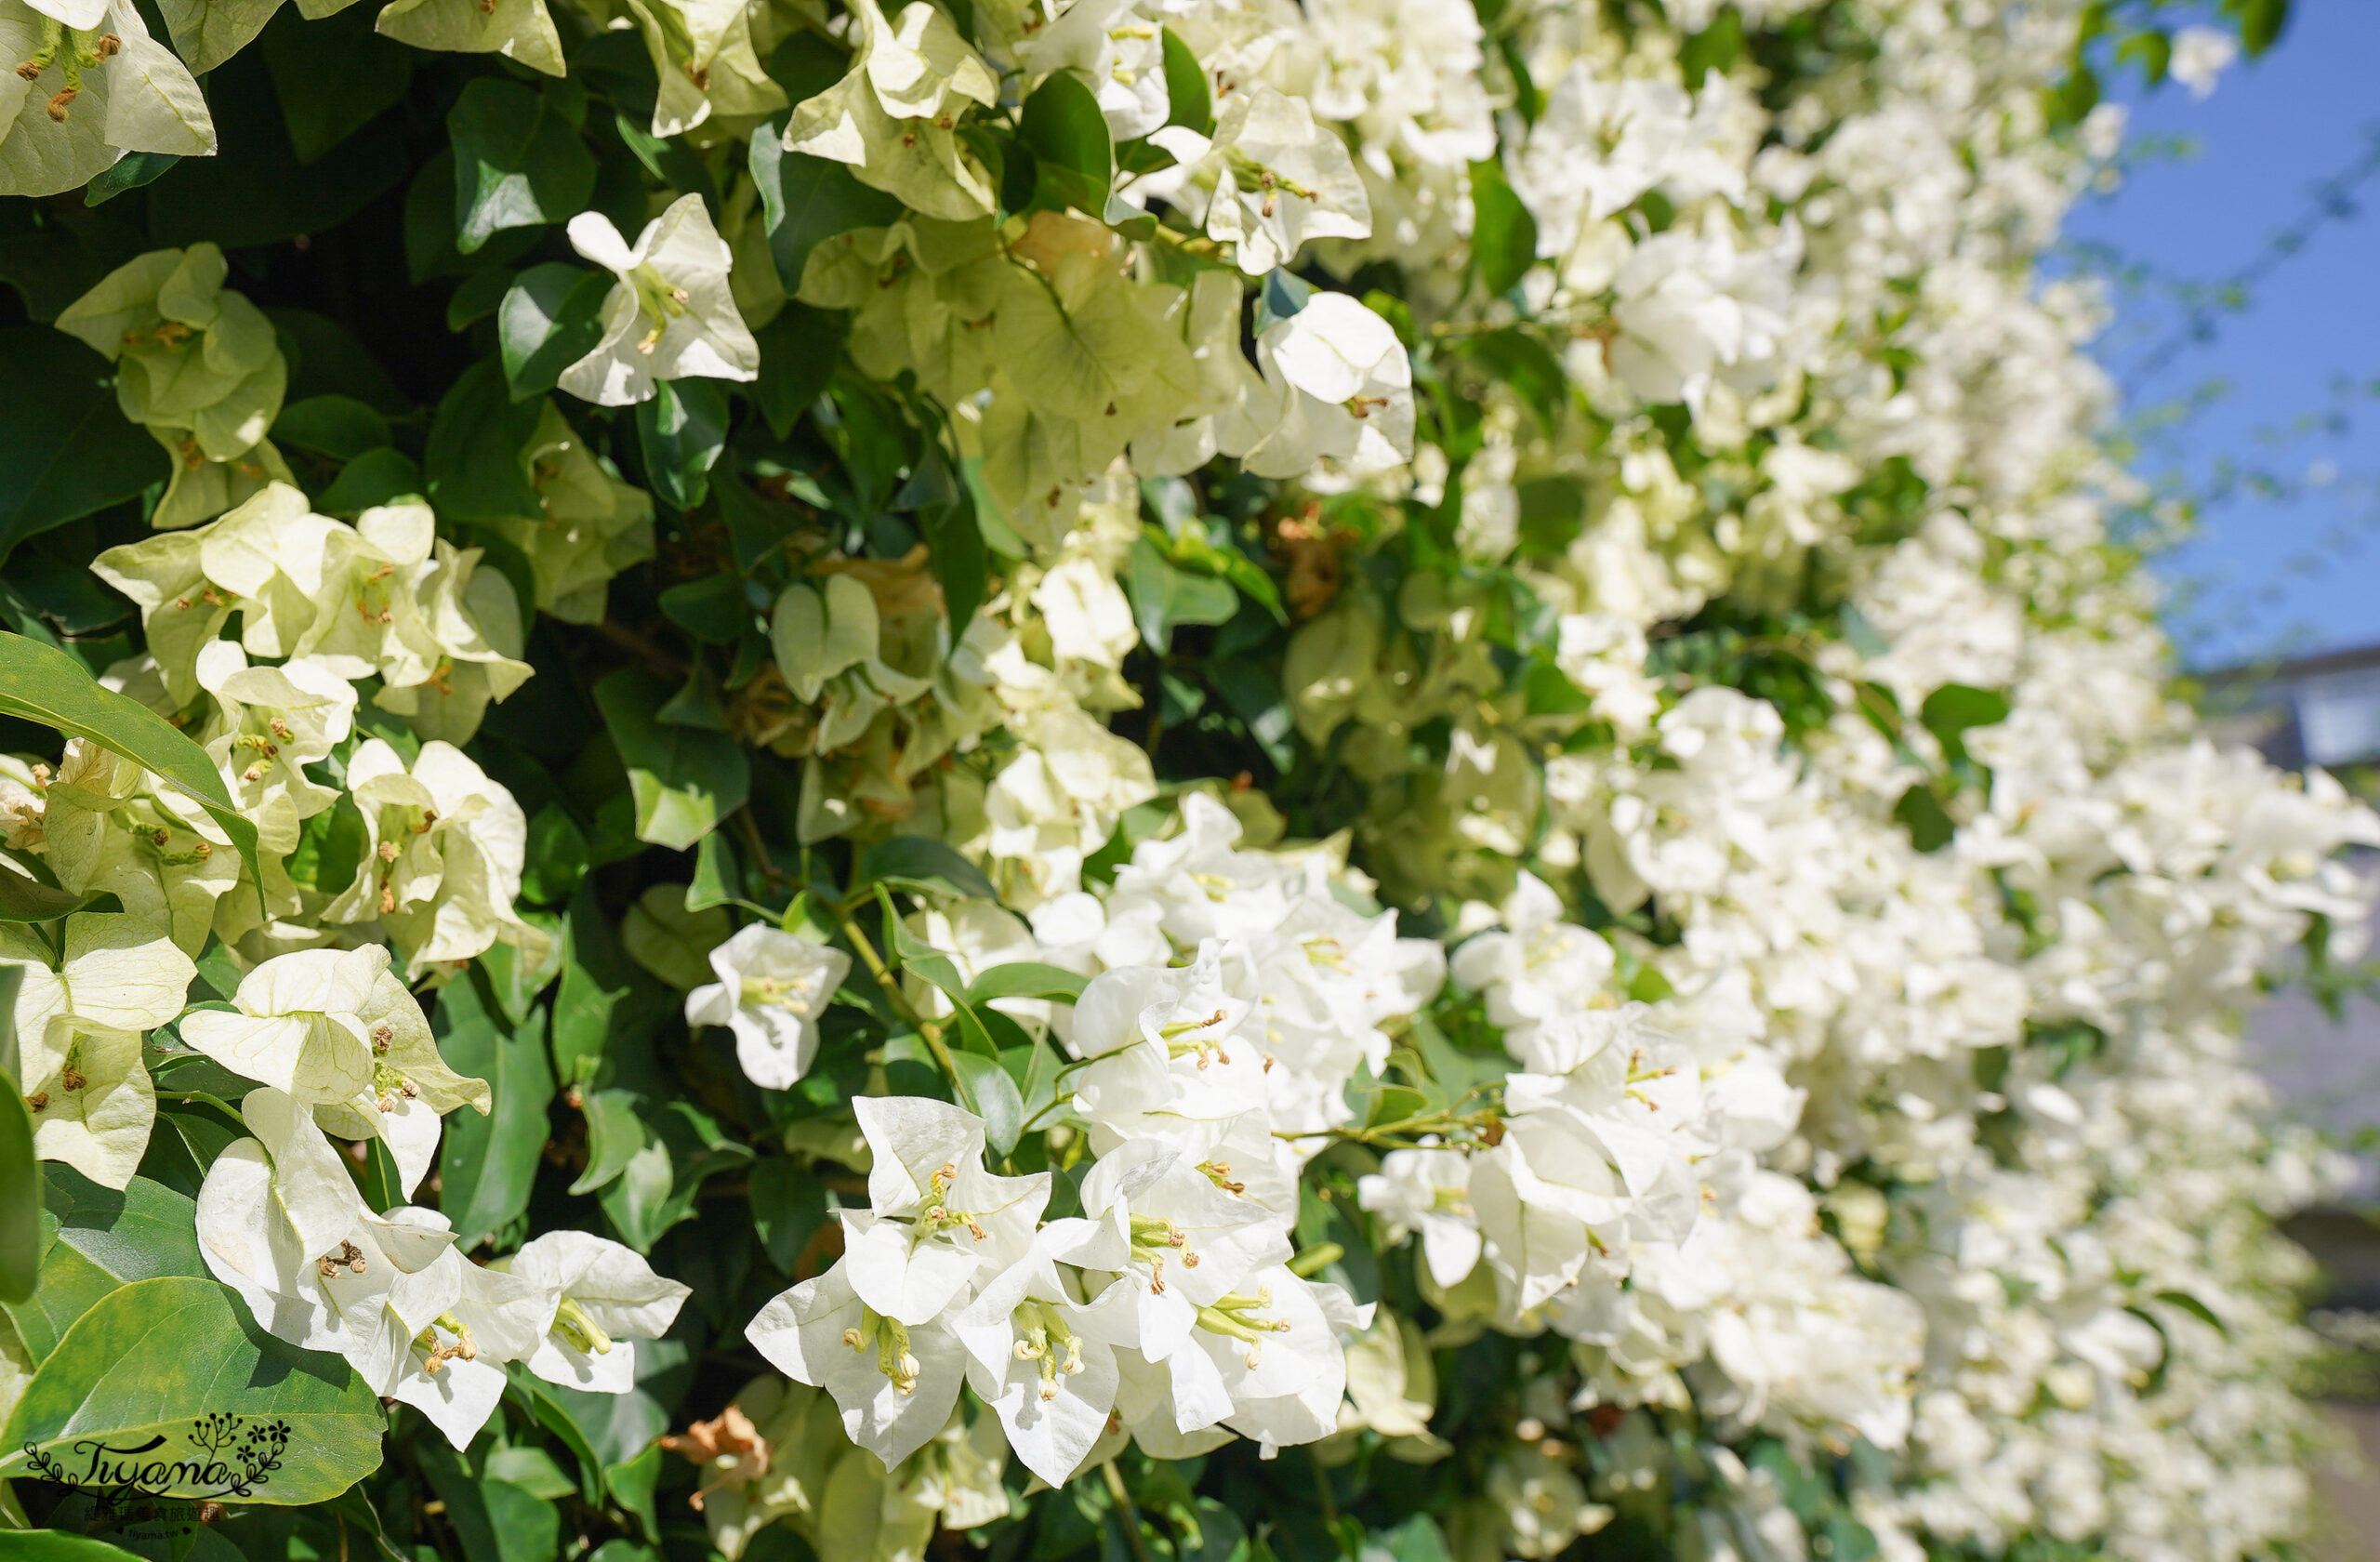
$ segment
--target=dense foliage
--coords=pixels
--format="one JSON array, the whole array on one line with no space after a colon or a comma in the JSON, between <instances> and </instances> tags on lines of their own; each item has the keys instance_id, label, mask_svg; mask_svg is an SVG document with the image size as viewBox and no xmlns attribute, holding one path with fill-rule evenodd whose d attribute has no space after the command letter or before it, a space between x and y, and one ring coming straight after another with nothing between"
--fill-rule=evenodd
<instances>
[{"instance_id":1,"label":"dense foliage","mask_svg":"<svg viewBox=\"0 0 2380 1562\"><path fill-rule=\"evenodd\" d=\"M2353 957L2367 890L2336 854L2380 827L2336 786L2211 747L2171 698L2146 586L2109 527L2140 492L2093 443L2110 398L2082 356L2096 301L2031 265L2122 137L2106 71L2204 85L2281 27L2273 0L2227 0L2220 29L2133 0L0 0L12 64L0 127L0 967L15 984L0 1179L0 1555L823 1562L1364 1562L1664 1555L1732 1562L1988 1556L2220 1562L2282 1552L2302 1525L2311 1423L2289 1392L2300 1260L2270 1224L2338 1174L2319 1145L2272 1127L2233 1042L2239 1009L2293 960Z\"/></svg>"}]
</instances>

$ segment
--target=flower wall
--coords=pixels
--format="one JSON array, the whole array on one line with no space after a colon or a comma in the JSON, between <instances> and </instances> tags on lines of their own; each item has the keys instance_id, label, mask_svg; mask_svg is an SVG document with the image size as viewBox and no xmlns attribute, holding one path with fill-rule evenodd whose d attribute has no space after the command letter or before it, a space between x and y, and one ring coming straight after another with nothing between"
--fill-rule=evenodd
<instances>
[{"instance_id":1,"label":"flower wall","mask_svg":"<svg viewBox=\"0 0 2380 1562\"><path fill-rule=\"evenodd\" d=\"M16 70L0 141L5 435L0 957L13 976L13 1102L0 1116L0 1516L151 1555L122 1498L192 1499L171 1556L943 1562L1463 1562L1654 1554L1708 1562L2260 1558L2294 1543L2320 1436L2291 1390L2305 1263L2272 1221L2343 1185L2339 1158L2276 1120L2236 1041L2241 1011L2293 969L2358 957L2380 820L2334 784L2213 746L2177 699L2126 521L2143 495L2107 452L2094 293L2033 267L2122 136L2094 73L2117 60L2198 86L2281 23L2264 0L2175 33L2162 7L2056 0L392 0L388 5L0 0ZM127 1476L92 1449L165 1447Z\"/></svg>"}]
</instances>

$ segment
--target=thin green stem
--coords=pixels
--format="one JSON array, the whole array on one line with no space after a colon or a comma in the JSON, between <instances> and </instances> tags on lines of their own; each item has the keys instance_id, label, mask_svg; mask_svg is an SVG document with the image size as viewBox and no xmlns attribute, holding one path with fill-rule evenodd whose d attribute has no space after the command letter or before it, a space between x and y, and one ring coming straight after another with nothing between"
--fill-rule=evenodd
<instances>
[{"instance_id":1,"label":"thin green stem","mask_svg":"<svg viewBox=\"0 0 2380 1562\"><path fill-rule=\"evenodd\" d=\"M1137 1509L1114 1460L1110 1459L1102 1464L1103 1476L1115 1506L1117 1521L1122 1528L1127 1544L1136 1562L1152 1562L1140 1529Z\"/></svg>"},{"instance_id":2,"label":"thin green stem","mask_svg":"<svg viewBox=\"0 0 2380 1562\"><path fill-rule=\"evenodd\" d=\"M909 1000L894 974L847 908L838 907L837 913L840 928L898 1014L916 1028L936 1063L964 1101L970 1097L936 1023L927 1020Z\"/></svg>"}]
</instances>

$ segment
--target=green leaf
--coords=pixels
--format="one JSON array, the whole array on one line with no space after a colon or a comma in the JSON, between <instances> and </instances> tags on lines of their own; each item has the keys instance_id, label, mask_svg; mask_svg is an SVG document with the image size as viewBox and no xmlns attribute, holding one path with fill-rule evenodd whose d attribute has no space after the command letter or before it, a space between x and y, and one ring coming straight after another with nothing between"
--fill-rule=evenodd
<instances>
[{"instance_id":1,"label":"green leaf","mask_svg":"<svg viewBox=\"0 0 2380 1562\"><path fill-rule=\"evenodd\" d=\"M1528 209L1506 182L1501 164L1491 160L1471 165L1472 189L1475 215L1472 244L1472 265L1486 295L1499 298L1515 285L1535 262L1538 238L1536 224Z\"/></svg>"},{"instance_id":2,"label":"green leaf","mask_svg":"<svg viewBox=\"0 0 2380 1562\"><path fill-rule=\"evenodd\" d=\"M720 208L719 193L710 171L700 153L681 137L655 138L642 120L624 111L614 113L613 126L627 149L650 175L677 194L700 194L716 220ZM626 231L636 232L634 225Z\"/></svg>"},{"instance_id":3,"label":"green leaf","mask_svg":"<svg viewBox=\"0 0 2380 1562\"><path fill-rule=\"evenodd\" d=\"M1510 385L1530 406L1549 433L1558 427L1569 392L1568 380L1558 361L1541 342L1517 328L1507 328L1465 340L1461 349L1461 354L1483 372Z\"/></svg>"},{"instance_id":4,"label":"green leaf","mask_svg":"<svg viewBox=\"0 0 2380 1562\"><path fill-rule=\"evenodd\" d=\"M0 556L29 536L136 496L171 472L165 451L143 428L127 420L119 408L108 362L80 341L46 326L16 325L0 330L0 404L8 407L7 438L0 441Z\"/></svg>"},{"instance_id":5,"label":"green leaf","mask_svg":"<svg viewBox=\"0 0 2380 1562\"><path fill-rule=\"evenodd\" d=\"M211 1279L172 1276L123 1286L81 1317L34 1375L0 1432L0 1476L23 1476L38 1453L71 1470L88 1465L90 1442L127 1449L163 1438L146 1461L234 1459L236 1449L212 1455L192 1442L193 1423L207 1416L235 1416L243 1432L283 1423L288 1437L269 1477L237 1493L244 1502L294 1506L333 1498L379 1464L383 1420L373 1395L341 1358L287 1345L257 1326L235 1293ZM159 1494L190 1498L224 1496L226 1482L160 1481Z\"/></svg>"},{"instance_id":6,"label":"green leaf","mask_svg":"<svg viewBox=\"0 0 2380 1562\"><path fill-rule=\"evenodd\" d=\"M951 1060L972 1102L972 1109L985 1119L986 1142L1003 1158L1015 1149L1025 1120L1023 1096L1016 1082L995 1057L987 1057L972 1050L954 1052Z\"/></svg>"},{"instance_id":7,"label":"green leaf","mask_svg":"<svg viewBox=\"0 0 2380 1562\"><path fill-rule=\"evenodd\" d=\"M415 54L412 49L375 32L373 9L350 7L324 18L308 17L290 7L277 14L258 40L295 158L301 166L316 163L352 134L403 99L413 76Z\"/></svg>"},{"instance_id":8,"label":"green leaf","mask_svg":"<svg viewBox=\"0 0 2380 1562\"><path fill-rule=\"evenodd\" d=\"M1728 73L1741 55L1745 40L1741 15L1733 5L1721 7L1702 30L1685 39L1679 53L1679 66L1683 82L1690 92L1700 92L1709 72Z\"/></svg>"},{"instance_id":9,"label":"green leaf","mask_svg":"<svg viewBox=\"0 0 2380 1562\"><path fill-rule=\"evenodd\" d=\"M2166 78L2170 66L2173 41L2167 34L2152 29L2135 33L2120 42L2115 52L2118 61L2138 62L2145 81L2151 86L2161 85Z\"/></svg>"},{"instance_id":10,"label":"green leaf","mask_svg":"<svg viewBox=\"0 0 2380 1562\"><path fill-rule=\"evenodd\" d=\"M860 183L845 163L782 149L783 116L778 116L751 139L748 167L760 193L771 257L784 290L790 296L799 289L810 254L822 241L855 229L889 225L905 211L898 198Z\"/></svg>"},{"instance_id":11,"label":"green leaf","mask_svg":"<svg viewBox=\"0 0 2380 1562\"><path fill-rule=\"evenodd\" d=\"M85 188L86 207L95 207L127 191L151 183L182 161L180 154L151 152L129 152L91 179Z\"/></svg>"},{"instance_id":12,"label":"green leaf","mask_svg":"<svg viewBox=\"0 0 2380 1562\"><path fill-rule=\"evenodd\" d=\"M562 918L550 912L523 908L522 919L548 934L549 940L544 958L535 965L525 961L518 946L498 942L479 957L481 966L488 973L490 986L503 1013L515 1025L525 1024L536 999L550 986L562 969Z\"/></svg>"},{"instance_id":13,"label":"green leaf","mask_svg":"<svg viewBox=\"0 0 2380 1562\"><path fill-rule=\"evenodd\" d=\"M594 349L602 335L601 311L615 280L608 273L559 262L546 262L519 274L497 308L497 337L501 364L513 401L523 401L554 388L562 371Z\"/></svg>"},{"instance_id":14,"label":"green leaf","mask_svg":"<svg viewBox=\"0 0 2380 1562\"><path fill-rule=\"evenodd\" d=\"M790 432L795 422L812 408L833 377L852 318L848 311L815 309L790 299L769 324L755 334L761 353L760 370L750 390L772 431L781 439Z\"/></svg>"},{"instance_id":15,"label":"green leaf","mask_svg":"<svg viewBox=\"0 0 2380 1562\"><path fill-rule=\"evenodd\" d=\"M442 1053L456 1071L486 1079L493 1093L492 1112L485 1118L468 1107L447 1116L440 1158L441 1206L454 1225L459 1245L467 1250L510 1225L524 1211L549 1134L548 1109L556 1087L547 1053L544 1010L534 1010L527 1024L512 1029L482 987L484 977L475 974L440 989L433 1017Z\"/></svg>"},{"instance_id":16,"label":"green leaf","mask_svg":"<svg viewBox=\"0 0 2380 1562\"><path fill-rule=\"evenodd\" d=\"M748 1181L750 1208L757 1233L772 1263L782 1274L792 1276L800 1254L827 1219L826 1191L817 1177L786 1156L770 1156L755 1163Z\"/></svg>"},{"instance_id":17,"label":"green leaf","mask_svg":"<svg viewBox=\"0 0 2380 1562\"><path fill-rule=\"evenodd\" d=\"M403 243L408 278L417 284L441 276L467 274L483 265L511 263L534 248L544 235L543 228L523 228L496 233L475 255L466 256L456 249L455 156L450 146L435 152L417 169L406 190L403 217Z\"/></svg>"},{"instance_id":18,"label":"green leaf","mask_svg":"<svg viewBox=\"0 0 2380 1562\"><path fill-rule=\"evenodd\" d=\"M600 1192L601 1205L621 1241L641 1252L649 1252L654 1243L674 1223L673 1209L678 1183L668 1146L656 1139L649 1139L630 1157L621 1174Z\"/></svg>"},{"instance_id":19,"label":"green leaf","mask_svg":"<svg viewBox=\"0 0 2380 1562\"><path fill-rule=\"evenodd\" d=\"M442 1438L431 1436L420 1441L420 1465L445 1508L444 1516L459 1541L466 1562L551 1562L559 1543L561 1514L552 1503L510 1482L495 1478L472 1478Z\"/></svg>"},{"instance_id":20,"label":"green leaf","mask_svg":"<svg viewBox=\"0 0 2380 1562\"><path fill-rule=\"evenodd\" d=\"M391 443L391 431L387 418L363 401L345 395L324 395L286 404L272 426L271 436L278 443L312 450L344 462Z\"/></svg>"},{"instance_id":21,"label":"green leaf","mask_svg":"<svg viewBox=\"0 0 2380 1562\"><path fill-rule=\"evenodd\" d=\"M935 576L943 590L945 610L954 639L964 634L988 592L989 557L971 494L952 476L938 446L930 444L928 456L919 473L935 472L950 496L945 501L927 504L914 512L927 541Z\"/></svg>"},{"instance_id":22,"label":"green leaf","mask_svg":"<svg viewBox=\"0 0 2380 1562\"><path fill-rule=\"evenodd\" d=\"M1025 998L1072 1002L1080 996L1088 978L1055 966L1033 961L1014 961L988 967L968 986L968 1001L979 1005L1002 998Z\"/></svg>"},{"instance_id":23,"label":"green leaf","mask_svg":"<svg viewBox=\"0 0 2380 1562\"><path fill-rule=\"evenodd\" d=\"M337 479L314 499L314 507L324 513L352 518L364 510L405 496L422 496L427 486L414 459L391 446L364 452L343 467Z\"/></svg>"},{"instance_id":24,"label":"green leaf","mask_svg":"<svg viewBox=\"0 0 2380 1562\"><path fill-rule=\"evenodd\" d=\"M1947 746L1959 745L1963 748L1963 735L1968 729L1997 724L2006 720L2012 708L2008 697L2003 693L1959 684L1945 684L1929 693L1920 709L1920 719L1924 725Z\"/></svg>"},{"instance_id":25,"label":"green leaf","mask_svg":"<svg viewBox=\"0 0 2380 1562\"><path fill-rule=\"evenodd\" d=\"M1912 785L1901 795L1893 811L1893 817L1906 828L1916 850L1922 853L1932 853L1949 844L1956 833L1956 825L1931 787L1921 783Z\"/></svg>"},{"instance_id":26,"label":"green leaf","mask_svg":"<svg viewBox=\"0 0 2380 1562\"><path fill-rule=\"evenodd\" d=\"M15 716L94 743L144 766L197 801L235 846L253 883L262 881L258 866L256 827L235 808L213 762L203 748L144 705L101 686L81 662L64 653L18 635L0 632L0 715Z\"/></svg>"},{"instance_id":27,"label":"green leaf","mask_svg":"<svg viewBox=\"0 0 2380 1562\"><path fill-rule=\"evenodd\" d=\"M708 492L708 473L723 448L729 419L726 391L716 382L707 378L657 381L654 397L637 405L635 420L647 477L654 496L682 511L698 508Z\"/></svg>"},{"instance_id":28,"label":"green leaf","mask_svg":"<svg viewBox=\"0 0 2380 1562\"><path fill-rule=\"evenodd\" d=\"M585 834L567 811L558 803L548 802L530 819L523 878L523 893L528 899L547 905L561 905L569 902L588 869L588 848Z\"/></svg>"},{"instance_id":29,"label":"green leaf","mask_svg":"<svg viewBox=\"0 0 2380 1562\"><path fill-rule=\"evenodd\" d=\"M568 1408L555 1397L552 1388L533 1374L522 1362L508 1364L508 1396L526 1407L539 1423L561 1438L580 1467L580 1491L589 1506L601 1504L604 1489L603 1463ZM549 1498L569 1494L564 1491L545 1490L537 1494ZM550 1479L561 1474L546 1457ZM503 1476L492 1457L489 1474Z\"/></svg>"},{"instance_id":30,"label":"green leaf","mask_svg":"<svg viewBox=\"0 0 2380 1562\"><path fill-rule=\"evenodd\" d=\"M2166 1290L2155 1293L2156 1300L2188 1313L2203 1322L2226 1338L2229 1338L2229 1330L2206 1304L2194 1295L2178 1290Z\"/></svg>"},{"instance_id":31,"label":"green leaf","mask_svg":"<svg viewBox=\"0 0 2380 1562\"><path fill-rule=\"evenodd\" d=\"M30 1114L12 1071L0 1069L0 1303L23 1304L34 1294L37 1274L43 1261L42 1168L34 1154Z\"/></svg>"},{"instance_id":32,"label":"green leaf","mask_svg":"<svg viewBox=\"0 0 2380 1562\"><path fill-rule=\"evenodd\" d=\"M563 111L558 95L498 76L481 76L468 84L446 118L456 158L455 222L456 249L467 256L477 251L498 231L568 220L586 207L594 189L596 160Z\"/></svg>"},{"instance_id":33,"label":"green leaf","mask_svg":"<svg viewBox=\"0 0 2380 1562\"><path fill-rule=\"evenodd\" d=\"M1211 135L1215 127L1211 92L1205 72L1193 50L1169 27L1162 32L1163 65L1170 103L1169 125L1184 126L1201 135Z\"/></svg>"},{"instance_id":34,"label":"green leaf","mask_svg":"<svg viewBox=\"0 0 2380 1562\"><path fill-rule=\"evenodd\" d=\"M464 521L543 517L543 505L527 474L521 454L534 434L539 408L536 403L517 404L510 396L500 363L483 358L466 369L441 401L427 442L426 472L430 496L443 519Z\"/></svg>"},{"instance_id":35,"label":"green leaf","mask_svg":"<svg viewBox=\"0 0 2380 1562\"><path fill-rule=\"evenodd\" d=\"M997 900L998 892L976 867L953 847L936 839L921 836L894 836L874 845L863 857L853 889L877 882L952 896Z\"/></svg>"},{"instance_id":36,"label":"green leaf","mask_svg":"<svg viewBox=\"0 0 2380 1562\"><path fill-rule=\"evenodd\" d=\"M654 714L654 719L661 723L723 733L731 731L731 723L719 687L717 676L706 662L698 661L678 691Z\"/></svg>"},{"instance_id":37,"label":"green leaf","mask_svg":"<svg viewBox=\"0 0 2380 1562\"><path fill-rule=\"evenodd\" d=\"M574 1196L598 1191L620 1175L639 1150L643 1148L648 1138L636 1110L637 1095L626 1090L606 1090L586 1093L582 1099L588 1149L588 1165L568 1189Z\"/></svg>"},{"instance_id":38,"label":"green leaf","mask_svg":"<svg viewBox=\"0 0 2380 1562\"><path fill-rule=\"evenodd\" d=\"M445 312L446 324L450 331L461 332L477 321L496 312L509 290L513 278L511 269L500 263L491 263L469 274L449 297Z\"/></svg>"},{"instance_id":39,"label":"green leaf","mask_svg":"<svg viewBox=\"0 0 2380 1562\"><path fill-rule=\"evenodd\" d=\"M207 1274L194 1237L194 1200L145 1177L136 1176L123 1191L105 1188L64 1166L48 1167L46 1224L54 1224L31 1298L12 1300L7 1310L29 1353L37 1363L46 1358L82 1315L123 1285L165 1276L203 1277Z\"/></svg>"},{"instance_id":40,"label":"green leaf","mask_svg":"<svg viewBox=\"0 0 2380 1562\"><path fill-rule=\"evenodd\" d=\"M400 389L360 340L348 328L316 311L269 306L265 311L289 366L289 398L301 400L315 395L337 393L353 396L390 417L406 417L416 411L416 398Z\"/></svg>"},{"instance_id":41,"label":"green leaf","mask_svg":"<svg viewBox=\"0 0 2380 1562\"><path fill-rule=\"evenodd\" d=\"M716 831L705 837L697 848L694 872L685 893L684 908L690 913L724 906L744 904L744 879L734 849L723 835Z\"/></svg>"},{"instance_id":42,"label":"green leaf","mask_svg":"<svg viewBox=\"0 0 2380 1562\"><path fill-rule=\"evenodd\" d=\"M659 604L664 614L695 638L716 644L733 644L751 627L755 613L747 598L744 578L738 574L723 572L668 588L659 594Z\"/></svg>"},{"instance_id":43,"label":"green leaf","mask_svg":"<svg viewBox=\"0 0 2380 1562\"><path fill-rule=\"evenodd\" d=\"M603 1470L604 1482L620 1506L637 1519L645 1536L658 1538L660 1528L654 1497L662 1463L662 1450L656 1446L647 1446L631 1460L608 1463ZM660 1562L655 1553L625 1538L615 1538L596 1549L588 1562ZM629 1396L602 1397L613 1403L615 1419L624 1404L643 1397L635 1390Z\"/></svg>"},{"instance_id":44,"label":"green leaf","mask_svg":"<svg viewBox=\"0 0 2380 1562\"><path fill-rule=\"evenodd\" d=\"M1133 546L1125 580L1144 644L1160 655L1170 652L1172 629L1180 624L1216 625L1228 621L1238 610L1237 597L1230 582L1215 576L1187 573L1174 567L1144 535Z\"/></svg>"},{"instance_id":45,"label":"green leaf","mask_svg":"<svg viewBox=\"0 0 2380 1562\"><path fill-rule=\"evenodd\" d=\"M17 1530L0 1529L0 1562L142 1562L135 1554L86 1535L50 1529Z\"/></svg>"},{"instance_id":46,"label":"green leaf","mask_svg":"<svg viewBox=\"0 0 2380 1562\"><path fill-rule=\"evenodd\" d=\"M1091 88L1072 72L1055 71L1023 103L1018 136L1038 164L1036 204L1059 208L1070 206L1095 218L1104 217L1114 172L1114 148L1106 121Z\"/></svg>"},{"instance_id":47,"label":"green leaf","mask_svg":"<svg viewBox=\"0 0 2380 1562\"><path fill-rule=\"evenodd\" d=\"M0 872L0 921L36 922L53 920L90 903L96 896L73 893L49 886L13 871Z\"/></svg>"},{"instance_id":48,"label":"green leaf","mask_svg":"<svg viewBox=\"0 0 2380 1562\"><path fill-rule=\"evenodd\" d=\"M687 850L747 799L749 765L743 747L725 734L659 722L655 716L673 692L650 670L630 667L610 674L594 686L595 700L628 774L638 838L672 850Z\"/></svg>"},{"instance_id":49,"label":"green leaf","mask_svg":"<svg viewBox=\"0 0 2380 1562\"><path fill-rule=\"evenodd\" d=\"M2273 46L2286 25L2290 12L2289 0L2227 0L2226 9L2238 15L2242 46L2251 59L2261 56Z\"/></svg>"},{"instance_id":50,"label":"green leaf","mask_svg":"<svg viewBox=\"0 0 2380 1562\"><path fill-rule=\"evenodd\" d=\"M515 1445L491 1450L484 1464L489 1477L518 1486L538 1498L549 1502L575 1495L579 1489L544 1448L527 1445Z\"/></svg>"}]
</instances>

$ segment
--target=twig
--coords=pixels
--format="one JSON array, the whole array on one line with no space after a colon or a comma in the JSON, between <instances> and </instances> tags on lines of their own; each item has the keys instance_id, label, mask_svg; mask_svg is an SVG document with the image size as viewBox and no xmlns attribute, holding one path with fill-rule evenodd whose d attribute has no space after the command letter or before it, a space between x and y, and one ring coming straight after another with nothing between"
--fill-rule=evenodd
<instances>
[{"instance_id":1,"label":"twig","mask_svg":"<svg viewBox=\"0 0 2380 1562\"><path fill-rule=\"evenodd\" d=\"M734 815L760 871L774 885L784 886L793 882L775 865L747 802L737 809Z\"/></svg>"},{"instance_id":2,"label":"twig","mask_svg":"<svg viewBox=\"0 0 2380 1562\"><path fill-rule=\"evenodd\" d=\"M637 630L605 620L592 627L604 638L638 655L655 670L682 678L691 671L691 664L668 652Z\"/></svg>"}]
</instances>

